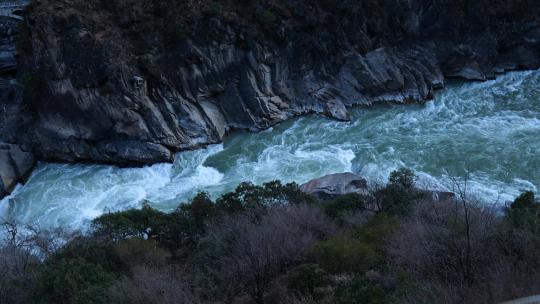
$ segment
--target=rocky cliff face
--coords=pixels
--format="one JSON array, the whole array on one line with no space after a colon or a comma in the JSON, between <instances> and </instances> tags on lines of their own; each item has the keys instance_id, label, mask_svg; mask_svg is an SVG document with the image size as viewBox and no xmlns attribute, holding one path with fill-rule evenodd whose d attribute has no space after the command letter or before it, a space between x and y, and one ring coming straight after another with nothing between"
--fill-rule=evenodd
<instances>
[{"instance_id":1,"label":"rocky cliff face","mask_svg":"<svg viewBox=\"0 0 540 304\"><path fill-rule=\"evenodd\" d=\"M22 120L27 115L24 109L22 94L22 88L17 82L15 77L17 71L16 48L16 37L18 21L12 18L0 17L0 198L11 192L18 183L23 182L30 173L34 165L35 160L29 148L25 150L21 146L5 143L8 142L17 142L17 136L16 135L24 124Z\"/></svg>"},{"instance_id":2,"label":"rocky cliff face","mask_svg":"<svg viewBox=\"0 0 540 304\"><path fill-rule=\"evenodd\" d=\"M484 80L508 70L538 68L540 64L540 3L534 0L376 0L350 1L308 0L265 1L261 0L191 1L154 0L36 0L27 10L19 42L21 70L18 77L25 88L22 118L17 120L10 141L32 150L37 158L67 161L93 161L129 165L172 160L174 152L220 142L225 134L235 129L261 130L293 116L309 113L321 113L340 120L348 120L347 107L385 102L421 102L432 97L433 90L444 87L444 77Z\"/></svg>"}]
</instances>

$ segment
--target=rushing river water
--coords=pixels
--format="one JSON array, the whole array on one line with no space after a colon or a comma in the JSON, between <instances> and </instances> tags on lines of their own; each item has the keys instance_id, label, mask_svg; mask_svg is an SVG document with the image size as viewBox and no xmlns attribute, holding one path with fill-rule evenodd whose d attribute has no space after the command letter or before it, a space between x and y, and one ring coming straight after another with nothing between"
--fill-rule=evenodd
<instances>
[{"instance_id":1,"label":"rushing river water","mask_svg":"<svg viewBox=\"0 0 540 304\"><path fill-rule=\"evenodd\" d=\"M381 106L352 109L353 122L349 123L338 122L317 116L305 117L289 121L257 134L242 132L229 136L222 145L211 146L206 149L178 154L174 164L159 164L143 168L122 169L110 166L92 165L39 164L27 184L17 189L14 194L0 202L0 216L11 218L23 223L36 223L48 227L60 225L75 228L86 226L89 220L105 212L140 206L145 201L162 210L169 211L190 198L199 191L206 191L215 196L232 189L242 181L264 182L276 179L301 183L326 174L349 171L355 172L373 181L385 181L391 171L403 166L414 169L419 176L419 183L428 188L449 189L452 175L461 178L469 171L469 189L487 203L511 200L523 190L537 191L540 184L540 71L511 73L494 80L481 83L454 84L437 94L435 100L422 105L407 105Z\"/></svg>"}]
</instances>

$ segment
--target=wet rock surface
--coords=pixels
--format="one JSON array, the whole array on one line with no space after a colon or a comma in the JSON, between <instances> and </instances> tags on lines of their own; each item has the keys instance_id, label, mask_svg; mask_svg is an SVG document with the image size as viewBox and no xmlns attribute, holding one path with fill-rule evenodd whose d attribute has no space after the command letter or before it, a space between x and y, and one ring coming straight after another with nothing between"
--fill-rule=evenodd
<instances>
[{"instance_id":1,"label":"wet rock surface","mask_svg":"<svg viewBox=\"0 0 540 304\"><path fill-rule=\"evenodd\" d=\"M20 59L19 79L26 89L18 100L11 98L12 112L20 115L2 122L10 132L4 132L10 141L31 150L38 159L66 161L93 161L132 166L172 160L174 152L220 142L225 134L235 129L262 130L293 116L311 113L319 113L341 120L348 120L347 107L386 102L400 103L421 102L431 98L435 89L443 88L445 76L484 81L508 70L539 68L540 6L536 1L477 0L467 1L433 0L333 1L223 1L218 7L207 1L148 1L136 0L114 1L80 0L67 1L41 0L29 5L19 39ZM1 55L0 64L9 70L12 57ZM15 88L11 96L19 96Z\"/></svg>"}]
</instances>

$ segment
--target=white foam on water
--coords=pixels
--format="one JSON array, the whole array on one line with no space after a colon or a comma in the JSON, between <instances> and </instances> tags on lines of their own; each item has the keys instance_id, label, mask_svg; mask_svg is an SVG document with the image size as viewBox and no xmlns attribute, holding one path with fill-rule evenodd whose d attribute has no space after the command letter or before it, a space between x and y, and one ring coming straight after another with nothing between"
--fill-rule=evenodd
<instances>
[{"instance_id":1,"label":"white foam on water","mask_svg":"<svg viewBox=\"0 0 540 304\"><path fill-rule=\"evenodd\" d=\"M483 203L500 205L502 206L512 201L524 191L536 191L536 187L529 182L523 181L519 182L515 181L509 183L491 179L483 174L478 175L472 174L467 178L459 177L453 178L449 176L443 176L439 178L439 183L445 187L446 191L457 192L457 183L461 189L465 189L466 184L467 194L472 201Z\"/></svg>"},{"instance_id":2,"label":"white foam on water","mask_svg":"<svg viewBox=\"0 0 540 304\"><path fill-rule=\"evenodd\" d=\"M214 145L204 149L182 153L177 155L173 167L173 178L163 186L150 193L145 199L155 205L159 206L164 210L170 211L175 208L179 203L187 200L199 191L203 191L208 187L220 185L225 175L216 169L204 165L205 161L211 156L223 151L223 145ZM176 200L170 204L162 204L162 202L166 202L171 200Z\"/></svg>"},{"instance_id":3,"label":"white foam on water","mask_svg":"<svg viewBox=\"0 0 540 304\"><path fill-rule=\"evenodd\" d=\"M91 219L108 210L121 210L132 207L139 207L145 202L164 211L170 211L191 198L199 191L206 191L214 197L237 186L240 182L249 181L259 184L273 180L302 183L327 174L352 171L379 185L386 182L391 172L401 167L408 167L416 171L419 187L442 191L453 191L453 175L462 184L465 173L469 172L468 189L471 194L489 203L510 201L525 190L537 191L540 186L540 92L540 71L507 74L494 80L456 85L437 93L436 99L423 105L393 106L376 106L369 109L359 108L352 110L353 123L338 122L315 116L299 118L258 133L238 133L229 138L224 145L213 145L204 149L179 153L173 164L159 164L142 168L118 168L110 166L39 164L29 181L0 203L0 215L11 217L25 223L40 223L47 226L85 227Z\"/></svg>"},{"instance_id":4,"label":"white foam on water","mask_svg":"<svg viewBox=\"0 0 540 304\"><path fill-rule=\"evenodd\" d=\"M352 171L352 161L355 157L354 152L350 149L333 145L324 147L316 145L304 144L293 147L284 144L282 145L268 146L262 150L254 161L250 161L245 158L239 158L236 166L226 175L229 182L237 183L245 181L251 181L259 184L273 180L279 179L285 182L295 181L299 183L305 182L313 178L332 173Z\"/></svg>"},{"instance_id":5,"label":"white foam on water","mask_svg":"<svg viewBox=\"0 0 540 304\"><path fill-rule=\"evenodd\" d=\"M21 184L17 184L11 194L7 195L7 196L0 200L0 222L3 221L8 220L9 215L10 201L12 201L14 197L16 197L18 194L23 185Z\"/></svg>"},{"instance_id":6,"label":"white foam on water","mask_svg":"<svg viewBox=\"0 0 540 304\"><path fill-rule=\"evenodd\" d=\"M107 210L120 210L132 207L138 207L148 194L159 189L169 182L172 164L159 164L142 168L119 168L110 166L88 165L71 165L45 164L41 163L37 168L27 183L12 195L2 201L3 205L7 203L9 209L6 213L6 217L19 222L47 226L64 226L70 228L84 227L89 221Z\"/></svg>"}]
</instances>

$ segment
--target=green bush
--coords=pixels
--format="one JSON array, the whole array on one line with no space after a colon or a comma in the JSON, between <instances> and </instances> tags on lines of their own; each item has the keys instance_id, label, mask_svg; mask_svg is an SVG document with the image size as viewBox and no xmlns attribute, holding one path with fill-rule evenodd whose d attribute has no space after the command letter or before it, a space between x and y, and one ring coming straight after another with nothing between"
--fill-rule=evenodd
<instances>
[{"instance_id":1,"label":"green bush","mask_svg":"<svg viewBox=\"0 0 540 304\"><path fill-rule=\"evenodd\" d=\"M146 205L141 209L132 209L124 211L105 214L95 219L92 224L94 236L113 242L120 242L131 238L154 239L162 246L168 248L176 254L179 249L183 250L195 247L199 238L203 235L209 222L215 217L224 213L233 213L253 208L263 208L283 204L299 204L312 202L314 199L300 190L297 184L293 183L283 185L278 180L258 186L248 183L243 183L238 186L235 191L224 194L214 203L210 198L207 193L201 192L189 202L180 205L174 212L167 214Z\"/></svg>"},{"instance_id":2,"label":"green bush","mask_svg":"<svg viewBox=\"0 0 540 304\"><path fill-rule=\"evenodd\" d=\"M181 204L178 208L177 212L183 213L186 218L189 219L192 224L194 229L199 232L204 232L204 228L206 223L215 216L217 211L216 206L207 193L203 192L200 192L192 199L190 203Z\"/></svg>"},{"instance_id":3,"label":"green bush","mask_svg":"<svg viewBox=\"0 0 540 304\"><path fill-rule=\"evenodd\" d=\"M63 258L45 264L40 272L38 285L35 289L34 296L36 303L75 304L99 304L108 302L106 290L112 285L115 280L115 276L100 266L89 262L83 258Z\"/></svg>"},{"instance_id":4,"label":"green bush","mask_svg":"<svg viewBox=\"0 0 540 304\"><path fill-rule=\"evenodd\" d=\"M362 275L363 276L356 276L350 281L340 284L336 289L334 297L334 303L341 304L376 304L384 302L385 290L378 284L371 281Z\"/></svg>"},{"instance_id":5,"label":"green bush","mask_svg":"<svg viewBox=\"0 0 540 304\"><path fill-rule=\"evenodd\" d=\"M422 193L415 188L415 175L411 170L404 168L399 169L399 170L392 172L389 178L389 184L382 189L376 191L375 195L380 211L393 215L405 215L409 213L412 207L417 200L422 197Z\"/></svg>"},{"instance_id":6,"label":"green bush","mask_svg":"<svg viewBox=\"0 0 540 304\"><path fill-rule=\"evenodd\" d=\"M114 245L114 252L122 262L124 264L130 269L139 266L162 266L166 264L171 255L168 251L159 247L158 243L154 240L145 240L138 238L133 238Z\"/></svg>"},{"instance_id":7,"label":"green bush","mask_svg":"<svg viewBox=\"0 0 540 304\"><path fill-rule=\"evenodd\" d=\"M36 72L28 73L22 74L18 81L23 85L24 89L24 97L31 100L35 100L39 98L44 88L44 82L42 77Z\"/></svg>"},{"instance_id":8,"label":"green bush","mask_svg":"<svg viewBox=\"0 0 540 304\"><path fill-rule=\"evenodd\" d=\"M106 243L102 243L91 237L84 237L75 239L66 244L59 252L48 260L52 262L64 259L76 259L81 258L85 260L86 262L99 265L108 271L116 273L124 272L128 270L127 266L124 262L115 252L113 245Z\"/></svg>"},{"instance_id":9,"label":"green bush","mask_svg":"<svg viewBox=\"0 0 540 304\"><path fill-rule=\"evenodd\" d=\"M223 7L221 3L217 2L212 2L209 6L207 12L208 14L216 16L221 14L223 10Z\"/></svg>"},{"instance_id":10,"label":"green bush","mask_svg":"<svg viewBox=\"0 0 540 304\"><path fill-rule=\"evenodd\" d=\"M399 170L395 171L392 172L389 178L389 181L391 185L397 186L406 189L413 189L415 185L415 181L416 177L413 171L407 168L400 168Z\"/></svg>"},{"instance_id":11,"label":"green bush","mask_svg":"<svg viewBox=\"0 0 540 304\"><path fill-rule=\"evenodd\" d=\"M367 200L366 198L357 194L352 193L350 194L342 195L330 201L324 203L324 208L325 212L328 216L332 218L337 219L349 213L362 210L365 208Z\"/></svg>"},{"instance_id":12,"label":"green bush","mask_svg":"<svg viewBox=\"0 0 540 304\"><path fill-rule=\"evenodd\" d=\"M312 250L312 254L316 262L325 270L331 273L363 273L369 270L376 269L382 269L385 265L385 255L382 247L384 238L390 235L397 227L396 221L382 214L370 220L364 227L343 233L317 243Z\"/></svg>"},{"instance_id":13,"label":"green bush","mask_svg":"<svg viewBox=\"0 0 540 304\"><path fill-rule=\"evenodd\" d=\"M132 209L120 212L108 213L94 219L92 223L94 234L101 236L105 236L109 238L113 241L119 241L134 237L146 238L147 239L159 237L162 232L164 224L166 226L169 215L159 211L145 204L142 209Z\"/></svg>"},{"instance_id":14,"label":"green bush","mask_svg":"<svg viewBox=\"0 0 540 304\"><path fill-rule=\"evenodd\" d=\"M312 250L316 261L320 264L322 268L332 273L355 272L363 272L377 266L383 258L373 245L358 239L351 233L340 234L327 240L317 243Z\"/></svg>"},{"instance_id":15,"label":"green bush","mask_svg":"<svg viewBox=\"0 0 540 304\"><path fill-rule=\"evenodd\" d=\"M277 16L272 12L268 10L265 10L263 11L257 15L257 21L263 25L270 25L274 24L277 20Z\"/></svg>"},{"instance_id":16,"label":"green bush","mask_svg":"<svg viewBox=\"0 0 540 304\"><path fill-rule=\"evenodd\" d=\"M236 188L234 192L230 192L223 195L216 201L216 206L218 210L228 213L233 213L252 208L262 208L282 204L292 204L311 203L315 200L311 196L301 191L296 183L291 183L283 185L280 181L273 181L259 186L249 183L242 183Z\"/></svg>"},{"instance_id":17,"label":"green bush","mask_svg":"<svg viewBox=\"0 0 540 304\"><path fill-rule=\"evenodd\" d=\"M515 200L507 210L507 217L510 222L514 227L532 232L533 234L540 235L540 202L536 201L534 193L529 191L522 194L517 198Z\"/></svg>"},{"instance_id":18,"label":"green bush","mask_svg":"<svg viewBox=\"0 0 540 304\"><path fill-rule=\"evenodd\" d=\"M165 43L169 46L173 46L188 37L189 33L190 33L189 26L185 24L179 19L177 15L171 15L163 19L161 29L162 27L162 36Z\"/></svg>"},{"instance_id":19,"label":"green bush","mask_svg":"<svg viewBox=\"0 0 540 304\"><path fill-rule=\"evenodd\" d=\"M301 293L307 295L315 295L316 289L327 286L330 282L328 275L325 271L316 264L305 264L300 266L295 269L289 274L288 281L288 288L292 291Z\"/></svg>"},{"instance_id":20,"label":"green bush","mask_svg":"<svg viewBox=\"0 0 540 304\"><path fill-rule=\"evenodd\" d=\"M535 209L539 207L538 203L535 198L535 194L530 191L528 191L523 193L518 197L517 197L511 205L511 209L513 210L524 209Z\"/></svg>"}]
</instances>

